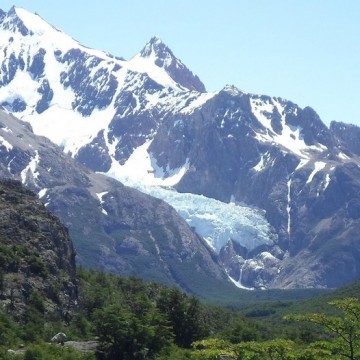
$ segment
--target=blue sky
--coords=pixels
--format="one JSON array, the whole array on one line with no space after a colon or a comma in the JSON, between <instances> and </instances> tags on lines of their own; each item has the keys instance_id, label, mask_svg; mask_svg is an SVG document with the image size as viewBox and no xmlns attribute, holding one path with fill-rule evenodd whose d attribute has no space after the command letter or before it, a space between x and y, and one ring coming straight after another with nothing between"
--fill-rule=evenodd
<instances>
[{"instance_id":1,"label":"blue sky","mask_svg":"<svg viewBox=\"0 0 360 360\"><path fill-rule=\"evenodd\" d=\"M49 22L87 46L107 51L115 55L130 58L138 52L152 36L159 36L187 66L200 77L209 91L218 90L231 83L244 91L286 98L303 107L312 106L327 125L334 120L360 125L360 21L360 1L356 0L250 0L184 0L171 2L167 0L86 0L68 0L49 2L41 0L1 0L0 7L6 11L14 5L36 12Z\"/></svg>"}]
</instances>

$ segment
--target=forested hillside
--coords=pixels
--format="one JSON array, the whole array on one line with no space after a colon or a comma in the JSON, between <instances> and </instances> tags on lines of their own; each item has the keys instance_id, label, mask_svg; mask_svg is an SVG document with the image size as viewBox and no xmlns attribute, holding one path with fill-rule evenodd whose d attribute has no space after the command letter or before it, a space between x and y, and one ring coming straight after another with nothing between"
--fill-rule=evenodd
<instances>
[{"instance_id":1,"label":"forested hillside","mask_svg":"<svg viewBox=\"0 0 360 360\"><path fill-rule=\"evenodd\" d=\"M71 319L62 320L49 317L49 313L42 307L43 299L39 298L26 304L26 308L37 315L37 320L31 324L31 337L27 336L29 323L15 320L10 311L0 311L0 353L3 359L155 359L161 360L170 359L245 359L249 360L264 359L359 359L360 304L356 298L346 298L331 301L330 294L313 302L317 307L322 304L317 315L294 315L278 316L273 314L266 316L247 316L223 307L205 304L175 288L170 288L154 283L148 283L136 278L121 278L115 275L79 269L79 278L80 300L78 309ZM95 338L98 344L97 351L87 352L75 350L70 344L85 344ZM52 335L63 331L72 342L65 342L65 346L48 343ZM25 348L8 353L8 348L17 349L21 343L25 343ZM308 303L305 311L311 312L312 305ZM301 303L298 303L296 313L301 312ZM327 315L320 315L321 310L327 311ZM338 293L334 293L334 299L338 298ZM351 292L349 287L344 294ZM358 285L354 284L354 292ZM326 307L328 301L331 305Z\"/></svg>"}]
</instances>

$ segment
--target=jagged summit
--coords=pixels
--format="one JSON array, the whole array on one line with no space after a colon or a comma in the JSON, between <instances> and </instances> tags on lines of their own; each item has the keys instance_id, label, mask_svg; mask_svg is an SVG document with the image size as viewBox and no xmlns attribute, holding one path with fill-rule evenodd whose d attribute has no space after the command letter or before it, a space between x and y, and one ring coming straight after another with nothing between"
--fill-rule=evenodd
<instances>
[{"instance_id":1,"label":"jagged summit","mask_svg":"<svg viewBox=\"0 0 360 360\"><path fill-rule=\"evenodd\" d=\"M10 10L8 12L4 12L4 11L0 9L0 28L7 30L13 33L14 33L18 31L22 34L21 35L25 36L31 33L24 23L24 22L18 13L22 11L27 13L27 11L23 9L18 8L14 6L12 6Z\"/></svg>"},{"instance_id":2,"label":"jagged summit","mask_svg":"<svg viewBox=\"0 0 360 360\"><path fill-rule=\"evenodd\" d=\"M144 47L139 54L143 57L149 57L153 54L157 57L164 57L164 55L170 55L171 57L175 57L171 51L165 43L159 38L155 36L150 39L150 40Z\"/></svg>"},{"instance_id":3,"label":"jagged summit","mask_svg":"<svg viewBox=\"0 0 360 360\"><path fill-rule=\"evenodd\" d=\"M141 51L138 56L145 59L148 59L160 68L164 68L173 80L182 86L190 90L195 90L201 92L206 92L205 86L201 81L198 76L194 75L173 53L169 47L158 37L154 36L150 40Z\"/></svg>"},{"instance_id":4,"label":"jagged summit","mask_svg":"<svg viewBox=\"0 0 360 360\"><path fill-rule=\"evenodd\" d=\"M19 7L17 7L14 5L13 5L8 12L9 15L16 15L16 9Z\"/></svg>"},{"instance_id":5,"label":"jagged summit","mask_svg":"<svg viewBox=\"0 0 360 360\"><path fill-rule=\"evenodd\" d=\"M243 91L238 88L234 85L226 84L222 90L222 91L234 96L236 96L240 94L245 93Z\"/></svg>"},{"instance_id":6,"label":"jagged summit","mask_svg":"<svg viewBox=\"0 0 360 360\"><path fill-rule=\"evenodd\" d=\"M36 23L38 24L42 23L45 27L45 23L48 27L53 27L50 25L36 13L32 13L23 8L14 6L12 6L8 12L4 12L3 10L0 10L0 19L2 14L3 15L3 19L7 21L8 22L20 21L22 22L30 28L31 27Z\"/></svg>"},{"instance_id":7,"label":"jagged summit","mask_svg":"<svg viewBox=\"0 0 360 360\"><path fill-rule=\"evenodd\" d=\"M23 8L19 7L12 7L8 14L11 14L11 16L16 17L21 20L25 27L29 30L31 34L35 34L39 35L46 34L51 31L62 32L51 25L42 18L36 13L32 13Z\"/></svg>"},{"instance_id":8,"label":"jagged summit","mask_svg":"<svg viewBox=\"0 0 360 360\"><path fill-rule=\"evenodd\" d=\"M0 17L1 15L5 16L7 15L9 16L13 16L15 15L16 17L16 8L17 8L14 4L9 10L8 12L4 11L5 10L0 9Z\"/></svg>"},{"instance_id":9,"label":"jagged summit","mask_svg":"<svg viewBox=\"0 0 360 360\"><path fill-rule=\"evenodd\" d=\"M39 15L35 13L30 12L23 8L13 6L7 13L0 9L0 31L0 42L5 46L14 43L12 47L16 50L28 48L36 46L40 49L48 50L57 51L65 52L74 48L86 49L89 54L97 56L101 58L106 58L110 56L103 51L93 50L82 45L77 41L62 31L50 24ZM13 36L18 34L20 36Z\"/></svg>"},{"instance_id":10,"label":"jagged summit","mask_svg":"<svg viewBox=\"0 0 360 360\"><path fill-rule=\"evenodd\" d=\"M32 35L36 34L40 35L46 33L51 29L56 31L60 31L48 23L37 14L32 13L21 7L12 6L10 10L7 13L0 9L0 25L3 29L12 31L13 32L20 31L22 35Z\"/></svg>"}]
</instances>

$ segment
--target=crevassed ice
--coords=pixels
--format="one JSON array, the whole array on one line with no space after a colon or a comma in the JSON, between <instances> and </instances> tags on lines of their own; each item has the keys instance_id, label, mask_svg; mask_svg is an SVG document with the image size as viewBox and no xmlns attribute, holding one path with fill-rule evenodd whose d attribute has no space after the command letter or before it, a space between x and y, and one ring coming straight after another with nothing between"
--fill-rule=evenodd
<instances>
[{"instance_id":1,"label":"crevassed ice","mask_svg":"<svg viewBox=\"0 0 360 360\"><path fill-rule=\"evenodd\" d=\"M126 179L119 179L127 185L134 187L143 192L155 197L163 200L172 206L187 222L199 235L203 237L217 254L222 249L230 239L244 247L250 251L263 244L272 245L273 243L270 226L265 218L258 210L232 203L226 203L200 195L185 193L179 193L174 190L162 188L163 187L145 185L132 181L128 184Z\"/></svg>"},{"instance_id":2,"label":"crevassed ice","mask_svg":"<svg viewBox=\"0 0 360 360\"><path fill-rule=\"evenodd\" d=\"M247 207L224 203L220 201L203 196L186 193L178 193L174 191L168 191L161 189L153 189L150 194L156 197L160 197L174 207L178 212L197 233L202 236L218 254L230 239L236 242L250 251L259 246L265 244L272 244L269 225L264 217L257 211Z\"/></svg>"}]
</instances>

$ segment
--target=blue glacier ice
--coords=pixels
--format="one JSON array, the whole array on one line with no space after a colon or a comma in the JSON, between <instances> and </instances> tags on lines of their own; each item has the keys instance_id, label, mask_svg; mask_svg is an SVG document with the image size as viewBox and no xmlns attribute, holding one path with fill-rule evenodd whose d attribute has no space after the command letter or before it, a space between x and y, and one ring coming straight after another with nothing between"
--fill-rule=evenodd
<instances>
[{"instance_id":1,"label":"blue glacier ice","mask_svg":"<svg viewBox=\"0 0 360 360\"><path fill-rule=\"evenodd\" d=\"M127 178L120 179L124 184L135 188L152 196L163 200L172 206L201 237L203 237L217 254L222 249L230 239L250 251L262 245L272 245L274 241L274 236L271 231L271 228L264 216L259 210L245 206L233 203L226 203L200 195L188 193L180 193L170 188L164 188L159 186L147 185L136 182Z\"/></svg>"}]
</instances>

